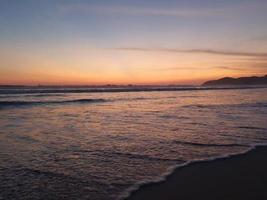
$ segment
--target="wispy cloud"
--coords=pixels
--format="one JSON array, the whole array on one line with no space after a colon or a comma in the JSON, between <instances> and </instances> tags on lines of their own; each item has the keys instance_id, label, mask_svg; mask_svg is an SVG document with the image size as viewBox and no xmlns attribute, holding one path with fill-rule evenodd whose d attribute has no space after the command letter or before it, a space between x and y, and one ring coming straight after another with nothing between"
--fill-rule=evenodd
<instances>
[{"instance_id":1,"label":"wispy cloud","mask_svg":"<svg viewBox=\"0 0 267 200\"><path fill-rule=\"evenodd\" d=\"M246 71L247 69L240 67L223 66L212 66L210 67L177 67L161 68L158 69L162 70L183 70L181 71L186 70L215 70L213 69L218 70L224 70L239 71Z\"/></svg>"},{"instance_id":2,"label":"wispy cloud","mask_svg":"<svg viewBox=\"0 0 267 200\"><path fill-rule=\"evenodd\" d=\"M245 71L246 69L240 67L236 67L224 66L217 66L213 68L218 69L229 70L234 71Z\"/></svg>"},{"instance_id":3,"label":"wispy cloud","mask_svg":"<svg viewBox=\"0 0 267 200\"><path fill-rule=\"evenodd\" d=\"M208 54L220 55L233 56L255 57L266 58L267 60L267 53L251 52L232 51L223 50L207 49L184 49L166 48L148 48L124 47L121 47L117 48L112 48L113 50L128 51L134 51L153 52L157 52L176 53L183 53Z\"/></svg>"},{"instance_id":4,"label":"wispy cloud","mask_svg":"<svg viewBox=\"0 0 267 200\"><path fill-rule=\"evenodd\" d=\"M150 8L131 6L100 6L84 4L71 4L67 5L64 5L60 7L60 11L64 13L76 12L83 13L88 13L103 14L107 15L111 14L130 15L140 15L161 16L185 17L211 16L216 15L223 14L223 10L221 9L189 9L167 8L156 8L148 7Z\"/></svg>"},{"instance_id":5,"label":"wispy cloud","mask_svg":"<svg viewBox=\"0 0 267 200\"><path fill-rule=\"evenodd\" d=\"M152 70L161 71L188 71L199 71L197 72L204 71L215 71L213 70L220 71L235 71L239 73L249 73L266 74L267 65L263 66L259 66L251 64L251 66L237 66L209 66L187 67L180 66L174 67L163 67L155 68Z\"/></svg>"},{"instance_id":6,"label":"wispy cloud","mask_svg":"<svg viewBox=\"0 0 267 200\"><path fill-rule=\"evenodd\" d=\"M91 13L105 15L115 14L124 15L140 15L159 16L182 17L198 17L219 16L223 16L228 17L231 15L235 15L240 12L245 13L249 11L260 8L264 5L255 3L257 2L250 3L252 2L245 2L241 4L228 5L217 7L209 7L211 8L203 7L194 8L186 7L159 7L161 8L155 7L144 7L128 5L95 5L88 3L83 3L65 4L60 6L59 9L62 13L82 13L89 14Z\"/></svg>"}]
</instances>

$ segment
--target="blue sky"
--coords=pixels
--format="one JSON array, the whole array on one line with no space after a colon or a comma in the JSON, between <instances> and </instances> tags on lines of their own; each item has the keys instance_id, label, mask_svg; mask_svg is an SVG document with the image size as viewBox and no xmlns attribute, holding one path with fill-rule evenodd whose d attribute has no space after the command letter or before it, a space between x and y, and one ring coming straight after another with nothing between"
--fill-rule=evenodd
<instances>
[{"instance_id":1,"label":"blue sky","mask_svg":"<svg viewBox=\"0 0 267 200\"><path fill-rule=\"evenodd\" d=\"M109 58L114 67L116 63L113 55L120 53L123 58L126 53L130 68L134 68L129 54L135 54L139 49L143 59L148 54L146 50L164 53L184 52L191 53L201 53L208 54L214 52L227 52L235 54L240 53L250 57L267 52L267 27L266 23L267 15L267 1L261 0L250 1L246 0L219 1L213 0L194 0L180 1L176 0L120 1L111 0L107 1L75 0L0 0L0 39L1 45L0 49L3 54L9 54L13 51L15 57L22 57L26 53L34 52L45 56L47 60L53 53L58 55L55 59L59 60L63 57L76 54L81 51L86 55L85 48L89 55L94 50L102 50L104 55ZM12 71L16 74L17 64L6 61L1 64L2 71ZM87 63L86 73L90 73L90 69L96 68L95 64ZM261 69L254 73L259 74L265 72L261 64ZM77 49L73 52L64 53L66 49ZM109 67L102 63L101 67L105 69ZM38 69L32 62L32 69ZM259 56L262 61L265 55ZM149 65L149 70L154 69ZM248 64L243 67L248 68ZM141 73L136 70L136 74ZM133 59L137 59L132 55Z\"/></svg>"},{"instance_id":2,"label":"blue sky","mask_svg":"<svg viewBox=\"0 0 267 200\"><path fill-rule=\"evenodd\" d=\"M198 1L194 0L188 1L102 1L79 0L73 1L66 0L62 1L18 0L1 0L0 10L1 40L7 42L34 42L41 43L70 40L85 42L84 41L96 43L104 47L114 47L118 44L122 43L128 45L172 46L176 47L183 46L190 46L196 48L202 48L212 45L223 45L230 48L235 45L230 43L245 40L254 40L267 37L267 28L266 24L267 14L267 1ZM191 44L190 40L194 41L197 40L197 44ZM131 38L134 44L131 44Z\"/></svg>"}]
</instances>

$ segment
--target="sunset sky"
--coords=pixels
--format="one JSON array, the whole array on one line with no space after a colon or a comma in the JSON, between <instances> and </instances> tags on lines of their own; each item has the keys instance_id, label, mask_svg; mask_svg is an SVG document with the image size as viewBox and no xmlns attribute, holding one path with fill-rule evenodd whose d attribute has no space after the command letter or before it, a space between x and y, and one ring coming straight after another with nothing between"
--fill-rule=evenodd
<instances>
[{"instance_id":1,"label":"sunset sky","mask_svg":"<svg viewBox=\"0 0 267 200\"><path fill-rule=\"evenodd\" d=\"M69 0L0 0L0 84L23 84L27 85L46 84L137 84L167 84L171 83L184 84L199 84L206 80L229 76L235 77L267 74L267 1L263 0L169 0Z\"/></svg>"}]
</instances>

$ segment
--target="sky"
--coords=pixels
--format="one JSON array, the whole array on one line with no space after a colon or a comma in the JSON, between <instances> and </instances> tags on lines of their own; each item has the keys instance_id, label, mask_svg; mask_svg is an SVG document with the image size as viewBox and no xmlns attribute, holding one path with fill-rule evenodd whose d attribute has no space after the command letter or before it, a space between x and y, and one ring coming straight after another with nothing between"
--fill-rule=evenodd
<instances>
[{"instance_id":1,"label":"sky","mask_svg":"<svg viewBox=\"0 0 267 200\"><path fill-rule=\"evenodd\" d=\"M255 75L259 76L267 74L267 0L261 0L133 0L0 0L0 84L47 85L126 84L200 84L207 80L230 76L235 77Z\"/></svg>"}]
</instances>

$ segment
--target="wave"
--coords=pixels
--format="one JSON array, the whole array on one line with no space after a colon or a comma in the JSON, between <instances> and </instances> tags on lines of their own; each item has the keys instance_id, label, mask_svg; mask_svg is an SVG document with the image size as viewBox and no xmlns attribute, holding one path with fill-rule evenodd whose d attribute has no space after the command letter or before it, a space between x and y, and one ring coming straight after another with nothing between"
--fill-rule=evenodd
<instances>
[{"instance_id":1,"label":"wave","mask_svg":"<svg viewBox=\"0 0 267 200\"><path fill-rule=\"evenodd\" d=\"M157 184L165 181L177 170L180 168L186 167L190 165L192 165L196 163L207 162L211 162L216 160L230 158L230 157L242 155L247 153L261 146L266 146L267 144L259 144L261 145L249 146L245 146L248 147L244 150L240 152L234 153L224 154L220 156L208 158L206 159L197 159L185 162L181 164L178 164L169 168L166 172L157 178L153 180L147 181L138 182L138 183L132 186L125 191L120 195L118 199L121 200L127 200L133 193L138 191L141 187L145 187L153 184Z\"/></svg>"},{"instance_id":2,"label":"wave","mask_svg":"<svg viewBox=\"0 0 267 200\"><path fill-rule=\"evenodd\" d=\"M267 102L257 102L255 103L249 103L233 104L208 104L210 105L206 104L191 104L182 106L182 108L195 108L200 109L198 108L203 109L215 109L225 107L231 107L246 108L251 107L258 108L267 107Z\"/></svg>"},{"instance_id":3,"label":"wave","mask_svg":"<svg viewBox=\"0 0 267 200\"><path fill-rule=\"evenodd\" d=\"M0 108L11 107L28 106L49 105L52 104L65 104L82 103L103 103L108 101L104 99L73 99L75 100L71 100L53 101L0 101Z\"/></svg>"},{"instance_id":4,"label":"wave","mask_svg":"<svg viewBox=\"0 0 267 200\"><path fill-rule=\"evenodd\" d=\"M140 101L153 100L157 100L161 98L149 97L135 97L131 98L127 97L125 98L116 98L113 100L120 101Z\"/></svg>"},{"instance_id":5,"label":"wave","mask_svg":"<svg viewBox=\"0 0 267 200\"><path fill-rule=\"evenodd\" d=\"M190 142L184 141L172 141L176 144L187 145L195 146L206 147L248 147L247 145L241 144L232 143L230 144L222 144L206 143L205 144L203 143Z\"/></svg>"},{"instance_id":6,"label":"wave","mask_svg":"<svg viewBox=\"0 0 267 200\"><path fill-rule=\"evenodd\" d=\"M256 130L267 130L266 128L259 127L245 126L240 126L237 128L242 129Z\"/></svg>"},{"instance_id":7,"label":"wave","mask_svg":"<svg viewBox=\"0 0 267 200\"><path fill-rule=\"evenodd\" d=\"M185 162L184 160L178 159L170 159L166 158L154 157L149 155L137 154L128 153L114 152L110 153L116 155L117 155L121 157L127 157L133 159L149 160L150 161L163 161L180 162Z\"/></svg>"},{"instance_id":8,"label":"wave","mask_svg":"<svg viewBox=\"0 0 267 200\"><path fill-rule=\"evenodd\" d=\"M46 94L45 93L43 94L25 94L24 97L57 97L66 96L63 94L48 94L50 93Z\"/></svg>"},{"instance_id":9,"label":"wave","mask_svg":"<svg viewBox=\"0 0 267 200\"><path fill-rule=\"evenodd\" d=\"M64 100L42 101L0 101L0 108L8 107L27 106L47 105L52 104L61 104L80 103L101 103L115 101L131 101L154 100L158 98L140 97L136 97L138 98L126 98L108 99L110 100L104 99L80 99L68 100ZM40 97L44 97L47 95L45 94L39 94L37 95L26 95L29 96Z\"/></svg>"},{"instance_id":10,"label":"wave","mask_svg":"<svg viewBox=\"0 0 267 200\"><path fill-rule=\"evenodd\" d=\"M192 86L177 86L173 85L175 86L147 86L117 87L64 87L34 87L12 88L0 88L0 94L19 94L40 93L93 93L114 92L146 92L152 91L150 92L157 91L184 91L205 90L223 90L244 89L253 89L266 88L266 86L244 86L240 87L236 86L232 87L214 87Z\"/></svg>"},{"instance_id":11,"label":"wave","mask_svg":"<svg viewBox=\"0 0 267 200\"><path fill-rule=\"evenodd\" d=\"M8 95L4 94L0 94L0 98L9 98L24 97L61 97L66 95L62 94L53 94L46 93L42 94L6 94Z\"/></svg>"},{"instance_id":12,"label":"wave","mask_svg":"<svg viewBox=\"0 0 267 200\"><path fill-rule=\"evenodd\" d=\"M106 150L100 151L102 150L98 151L86 150L81 149L79 150L72 150L81 153L81 152L86 153L90 153L99 156L108 156L108 157L116 155L114 156L116 156L133 159L136 159L150 161L161 161L178 162L185 162L185 160L179 159L165 158L157 157L149 155L141 154L132 153L114 152L104 151Z\"/></svg>"},{"instance_id":13,"label":"wave","mask_svg":"<svg viewBox=\"0 0 267 200\"><path fill-rule=\"evenodd\" d=\"M83 181L78 177L76 177L69 174L53 171L40 169L27 167L26 167L18 165L11 168L9 168L3 167L2 170L3 170L8 174L15 174L19 176L21 176L19 175L26 176L26 178L32 179L31 178L35 179L35 178L40 176L43 178L52 178L54 179L55 177L63 183L64 182L71 182L80 183ZM101 185L102 183L95 181L90 177L94 177L93 175L91 176L87 175L89 178L90 183Z\"/></svg>"}]
</instances>

